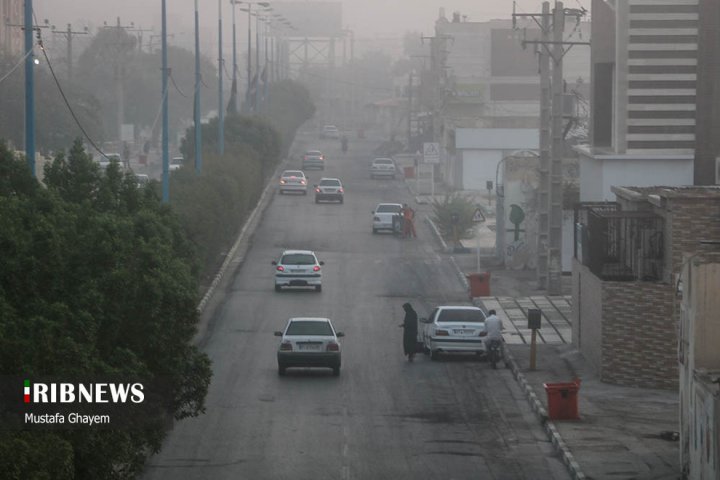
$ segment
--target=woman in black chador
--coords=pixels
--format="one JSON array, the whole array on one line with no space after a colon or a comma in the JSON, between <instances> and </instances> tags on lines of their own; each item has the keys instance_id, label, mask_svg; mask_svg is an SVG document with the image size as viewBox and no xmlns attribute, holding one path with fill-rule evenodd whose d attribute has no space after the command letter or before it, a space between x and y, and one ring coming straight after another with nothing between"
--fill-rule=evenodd
<instances>
[{"instance_id":1,"label":"woman in black chador","mask_svg":"<svg viewBox=\"0 0 720 480\"><path fill-rule=\"evenodd\" d=\"M404 329L403 340L404 354L408 357L408 361L412 362L417 349L418 316L416 312L413 308L410 303L405 303L403 306L405 313L404 322L399 326Z\"/></svg>"}]
</instances>

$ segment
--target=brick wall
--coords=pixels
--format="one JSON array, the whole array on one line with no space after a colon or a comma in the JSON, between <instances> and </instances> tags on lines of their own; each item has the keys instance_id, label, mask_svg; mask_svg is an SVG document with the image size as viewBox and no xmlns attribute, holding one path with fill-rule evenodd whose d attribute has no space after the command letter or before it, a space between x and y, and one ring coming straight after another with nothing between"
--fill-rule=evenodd
<instances>
[{"instance_id":1,"label":"brick wall","mask_svg":"<svg viewBox=\"0 0 720 480\"><path fill-rule=\"evenodd\" d=\"M699 247L698 240L720 240L720 197L707 197L703 198L669 198L669 224L671 239L671 251L672 273L680 273L683 253L695 253Z\"/></svg>"},{"instance_id":2,"label":"brick wall","mask_svg":"<svg viewBox=\"0 0 720 480\"><path fill-rule=\"evenodd\" d=\"M678 389L677 339L677 316L673 313L676 305L674 285L645 282L602 282L602 357L600 375L602 381L622 385L649 388Z\"/></svg>"}]
</instances>

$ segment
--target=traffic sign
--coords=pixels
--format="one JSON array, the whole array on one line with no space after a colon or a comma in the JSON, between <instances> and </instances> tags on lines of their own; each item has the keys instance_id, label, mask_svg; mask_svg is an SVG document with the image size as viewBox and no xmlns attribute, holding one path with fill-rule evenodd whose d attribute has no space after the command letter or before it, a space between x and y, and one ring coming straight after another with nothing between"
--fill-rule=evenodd
<instances>
[{"instance_id":1,"label":"traffic sign","mask_svg":"<svg viewBox=\"0 0 720 480\"><path fill-rule=\"evenodd\" d=\"M474 213L473 216L472 221L476 223L480 223L486 221L485 217L480 208L477 208Z\"/></svg>"},{"instance_id":2,"label":"traffic sign","mask_svg":"<svg viewBox=\"0 0 720 480\"><path fill-rule=\"evenodd\" d=\"M425 142L423 145L423 151L424 163L435 164L440 163L440 144L437 142Z\"/></svg>"}]
</instances>

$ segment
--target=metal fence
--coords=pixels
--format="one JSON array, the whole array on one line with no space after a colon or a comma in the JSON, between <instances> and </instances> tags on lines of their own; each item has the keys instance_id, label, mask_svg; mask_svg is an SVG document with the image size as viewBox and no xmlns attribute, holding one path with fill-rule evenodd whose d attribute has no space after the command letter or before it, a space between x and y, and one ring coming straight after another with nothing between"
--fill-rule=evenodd
<instances>
[{"instance_id":1,"label":"metal fence","mask_svg":"<svg viewBox=\"0 0 720 480\"><path fill-rule=\"evenodd\" d=\"M604 280L613 281L662 281L664 265L664 219L650 212L642 211L622 211L617 204L592 204L576 207L576 244L575 255L582 264L587 266L595 275Z\"/></svg>"}]
</instances>

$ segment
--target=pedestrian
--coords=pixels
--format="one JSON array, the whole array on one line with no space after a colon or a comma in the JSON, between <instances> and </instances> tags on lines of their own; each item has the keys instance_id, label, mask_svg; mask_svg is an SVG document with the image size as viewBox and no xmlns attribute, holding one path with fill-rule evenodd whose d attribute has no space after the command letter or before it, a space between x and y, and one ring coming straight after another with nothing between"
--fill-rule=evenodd
<instances>
[{"instance_id":1,"label":"pedestrian","mask_svg":"<svg viewBox=\"0 0 720 480\"><path fill-rule=\"evenodd\" d=\"M489 346L492 341L498 342L499 346L499 350L501 358L504 358L503 335L502 337L503 326L502 321L496 314L496 310L492 309L488 311L488 315L484 322L486 335L485 338L486 346Z\"/></svg>"},{"instance_id":2,"label":"pedestrian","mask_svg":"<svg viewBox=\"0 0 720 480\"><path fill-rule=\"evenodd\" d=\"M415 211L407 204L403 204L402 214L403 220L403 238L413 238L417 237L415 229L414 224Z\"/></svg>"},{"instance_id":3,"label":"pedestrian","mask_svg":"<svg viewBox=\"0 0 720 480\"><path fill-rule=\"evenodd\" d=\"M406 303L402 306L405 312L404 322L398 326L404 329L403 338L403 343L404 353L407 357L409 362L413 362L417 348L418 318L416 311L413 308L410 303Z\"/></svg>"}]
</instances>

